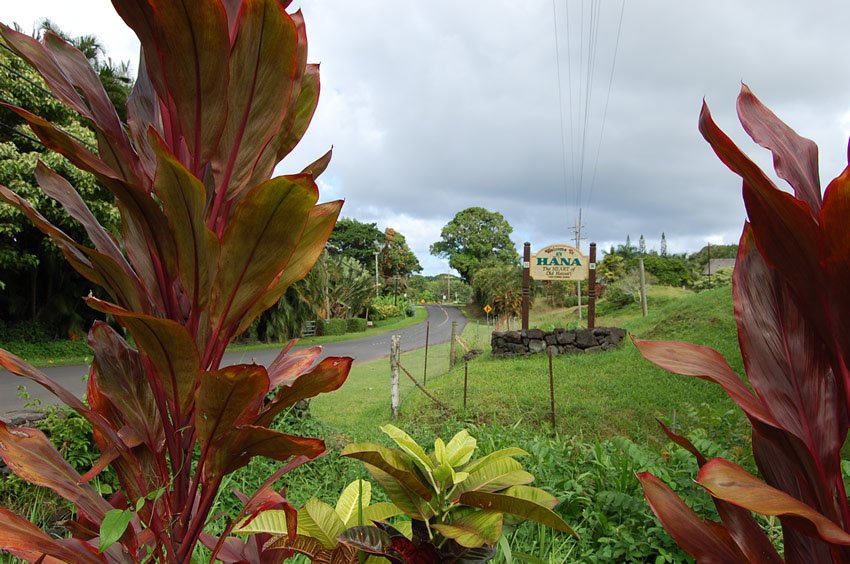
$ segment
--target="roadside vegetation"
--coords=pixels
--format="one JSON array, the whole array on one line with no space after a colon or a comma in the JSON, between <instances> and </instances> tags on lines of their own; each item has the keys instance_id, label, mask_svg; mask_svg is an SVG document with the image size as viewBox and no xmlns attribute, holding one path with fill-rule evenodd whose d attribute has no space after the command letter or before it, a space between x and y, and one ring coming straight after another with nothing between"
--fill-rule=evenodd
<instances>
[{"instance_id":1,"label":"roadside vegetation","mask_svg":"<svg viewBox=\"0 0 850 564\"><path fill-rule=\"evenodd\" d=\"M685 430L705 451L728 456L752 469L745 422L722 391L702 381L672 376L644 361L628 339L621 348L604 354L554 357L556 424L554 432L549 421L548 361L545 355L511 359L493 358L489 352L489 328L483 319L470 319L461 339L466 346L485 351L468 363L468 408L462 410L464 362L461 357L450 371L447 344L429 348L427 389L451 409L445 413L420 392L406 376L401 375L401 417L392 423L409 431L422 445L466 429L476 438L483 453L514 445L530 453L520 461L536 478L534 484L558 496L563 502L555 509L581 536L579 540L531 523L507 530L506 540L498 545L498 561L507 561L508 552L517 561L558 562L591 559L609 562L660 557L660 561L681 561L686 557L654 519L633 476L638 471L653 471L668 476L695 507L710 510L710 499L691 482L697 463L665 438L654 418ZM348 443L368 441L391 446L377 426L390 420L389 368L387 359L354 365L342 389L313 398L308 418L288 414L284 425L327 437L330 454L286 476L287 497L298 507L312 496L332 503L340 493L340 484L370 477L358 463L337 456ZM710 343L721 351L738 371L741 367L728 287L698 293L654 286L650 292L651 313L645 319L631 303L599 318L598 325L618 325L640 338L679 339ZM82 470L96 457L96 451L80 434L85 427L78 417L65 420L54 414L44 424ZM25 489L18 479L4 485L1 503L15 503L22 508L37 498L47 520L67 509L48 493ZM258 458L229 479L228 486L244 491L257 487L274 468L273 462ZM572 324L576 309L541 306L533 311L532 325L540 328ZM402 354L402 364L421 381L424 364L424 349ZM223 510L236 510L239 501L224 493L218 502ZM386 499L375 489L375 500Z\"/></svg>"}]
</instances>

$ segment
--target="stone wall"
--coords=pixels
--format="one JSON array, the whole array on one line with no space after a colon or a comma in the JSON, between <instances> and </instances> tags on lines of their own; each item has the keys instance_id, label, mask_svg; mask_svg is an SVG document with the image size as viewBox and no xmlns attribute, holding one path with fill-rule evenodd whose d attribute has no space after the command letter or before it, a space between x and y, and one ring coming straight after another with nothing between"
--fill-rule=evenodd
<instances>
[{"instance_id":1,"label":"stone wall","mask_svg":"<svg viewBox=\"0 0 850 564\"><path fill-rule=\"evenodd\" d=\"M505 356L524 355L545 352L549 349L555 354L591 353L613 349L621 343L625 336L625 330L618 328L596 328L591 330L587 329L577 329L573 330L559 329L547 332L537 329L522 331L494 332L491 338L492 351L494 356Z\"/></svg>"}]
</instances>

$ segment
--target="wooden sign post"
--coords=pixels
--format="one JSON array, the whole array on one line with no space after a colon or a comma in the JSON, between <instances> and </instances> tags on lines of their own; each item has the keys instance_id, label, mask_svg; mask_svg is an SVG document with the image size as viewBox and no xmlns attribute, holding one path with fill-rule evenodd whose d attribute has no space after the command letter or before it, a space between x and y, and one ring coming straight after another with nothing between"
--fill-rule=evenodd
<instances>
[{"instance_id":1,"label":"wooden sign post","mask_svg":"<svg viewBox=\"0 0 850 564\"><path fill-rule=\"evenodd\" d=\"M588 270L589 268L588 279L588 306L587 325L588 329L593 329L595 325L596 285L596 242L590 243Z\"/></svg>"},{"instance_id":2,"label":"wooden sign post","mask_svg":"<svg viewBox=\"0 0 850 564\"><path fill-rule=\"evenodd\" d=\"M524 243L522 268L523 266L522 289L522 308L521 312L522 320L522 331L527 331L529 323L530 288L531 244L529 242Z\"/></svg>"}]
</instances>

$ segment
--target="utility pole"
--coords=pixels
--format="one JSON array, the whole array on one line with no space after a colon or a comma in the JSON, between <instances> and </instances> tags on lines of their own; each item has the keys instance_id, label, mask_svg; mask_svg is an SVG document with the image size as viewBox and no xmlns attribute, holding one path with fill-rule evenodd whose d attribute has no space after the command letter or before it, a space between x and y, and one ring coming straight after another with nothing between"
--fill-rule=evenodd
<instances>
[{"instance_id":1,"label":"utility pole","mask_svg":"<svg viewBox=\"0 0 850 564\"><path fill-rule=\"evenodd\" d=\"M451 289L450 285L451 277L450 273L447 273L447 299L448 303L451 303Z\"/></svg>"},{"instance_id":2,"label":"utility pole","mask_svg":"<svg viewBox=\"0 0 850 564\"><path fill-rule=\"evenodd\" d=\"M575 239L575 247L580 251L581 241L587 238L581 236L581 231L584 227L582 223L582 211L580 207L577 222L573 228ZM579 320L582 320L582 305L581 282L580 279L577 283L577 299Z\"/></svg>"}]
</instances>

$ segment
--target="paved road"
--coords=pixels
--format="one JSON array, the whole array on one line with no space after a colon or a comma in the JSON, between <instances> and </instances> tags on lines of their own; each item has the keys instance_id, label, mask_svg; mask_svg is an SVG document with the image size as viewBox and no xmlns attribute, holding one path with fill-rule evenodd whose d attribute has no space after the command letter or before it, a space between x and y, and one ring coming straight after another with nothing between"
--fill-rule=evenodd
<instances>
[{"instance_id":1,"label":"paved road","mask_svg":"<svg viewBox=\"0 0 850 564\"><path fill-rule=\"evenodd\" d=\"M402 352L425 346L426 322L405 329L364 338L325 344L323 348L323 356L351 356L358 362L373 360L389 355L391 334L400 334ZM0 368L0 415L7 417L14 417L26 411L24 400L18 398L17 387L26 383L28 391L33 398L38 398L47 403L57 403L56 398L38 385L27 380L14 376ZM450 338L452 321L457 321L459 333L467 321L457 308L450 306L428 305L429 343L434 344L448 342ZM50 377L74 393L81 396L85 391L84 377L88 372L88 366L77 365L46 368L42 370ZM279 351L275 349L253 351L226 353L222 365L255 362L266 366L275 358Z\"/></svg>"}]
</instances>

